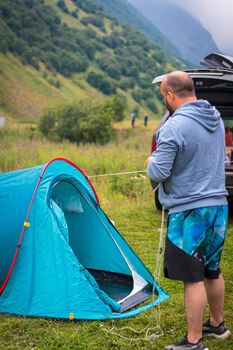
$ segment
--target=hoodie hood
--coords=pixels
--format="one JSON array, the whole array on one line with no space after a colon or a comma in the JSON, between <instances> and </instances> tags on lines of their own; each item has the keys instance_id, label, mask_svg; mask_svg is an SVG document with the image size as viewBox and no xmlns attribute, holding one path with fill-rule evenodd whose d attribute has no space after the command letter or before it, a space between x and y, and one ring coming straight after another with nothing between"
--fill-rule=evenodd
<instances>
[{"instance_id":1,"label":"hoodie hood","mask_svg":"<svg viewBox=\"0 0 233 350\"><path fill-rule=\"evenodd\" d=\"M177 115L181 115L181 116L190 118L194 120L200 124L210 132L214 132L217 128L220 122L220 114L218 110L207 101L205 100L198 100L186 103L181 106L173 113L172 118L176 116Z\"/></svg>"}]
</instances>

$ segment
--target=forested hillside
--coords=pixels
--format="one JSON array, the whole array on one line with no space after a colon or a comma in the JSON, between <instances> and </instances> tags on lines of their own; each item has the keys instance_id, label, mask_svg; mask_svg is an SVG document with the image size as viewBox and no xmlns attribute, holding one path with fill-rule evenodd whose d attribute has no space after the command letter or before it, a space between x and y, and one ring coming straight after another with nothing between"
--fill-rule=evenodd
<instances>
[{"instance_id":1,"label":"forested hillside","mask_svg":"<svg viewBox=\"0 0 233 350\"><path fill-rule=\"evenodd\" d=\"M44 107L65 99L71 100L88 96L96 97L116 95L125 100L130 108L138 107L156 114L159 103L159 93L153 90L151 83L154 76L174 68L182 67L181 61L171 58L163 52L159 46L146 39L145 36L131 27L120 24L117 19L107 14L103 8L88 0L47 0L22 0L16 1L6 0L0 3L0 43L1 61L0 77L2 82L0 90L0 112L14 115L40 115ZM6 75L5 66L9 70ZM28 99L27 92L32 97ZM14 89L16 81L17 89Z\"/></svg>"},{"instance_id":2,"label":"forested hillside","mask_svg":"<svg viewBox=\"0 0 233 350\"><path fill-rule=\"evenodd\" d=\"M142 13L137 10L136 7L132 6L128 0L91 0L94 4L101 5L108 13L117 18L120 23L126 24L131 26L137 29L153 42L160 46L163 51L172 56L179 57L183 56L181 54L172 42L168 40L166 36L161 33L147 18L142 15Z\"/></svg>"}]
</instances>

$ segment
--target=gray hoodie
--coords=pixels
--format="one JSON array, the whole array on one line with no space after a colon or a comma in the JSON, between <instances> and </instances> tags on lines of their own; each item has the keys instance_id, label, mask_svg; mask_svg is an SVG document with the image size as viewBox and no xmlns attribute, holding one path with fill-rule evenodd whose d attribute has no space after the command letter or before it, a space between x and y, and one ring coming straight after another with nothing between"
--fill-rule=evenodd
<instances>
[{"instance_id":1,"label":"gray hoodie","mask_svg":"<svg viewBox=\"0 0 233 350\"><path fill-rule=\"evenodd\" d=\"M148 166L148 174L151 179L160 183L159 194L159 199L162 205L169 209L169 213L177 212L194 208L227 204L226 196L224 167L225 151L225 135L223 122L218 111L205 100L199 100L187 103L179 107L163 126L159 130L157 134L157 149L152 155L152 159Z\"/></svg>"}]
</instances>

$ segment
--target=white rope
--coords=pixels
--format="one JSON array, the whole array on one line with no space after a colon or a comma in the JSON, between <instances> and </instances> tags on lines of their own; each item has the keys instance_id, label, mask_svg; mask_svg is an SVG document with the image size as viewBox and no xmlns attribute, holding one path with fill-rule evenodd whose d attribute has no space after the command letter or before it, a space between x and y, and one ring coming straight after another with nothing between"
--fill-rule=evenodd
<instances>
[{"instance_id":1,"label":"white rope","mask_svg":"<svg viewBox=\"0 0 233 350\"><path fill-rule=\"evenodd\" d=\"M140 335L146 332L144 337L137 337L135 338L120 334L119 332L115 332L114 329L115 329L114 320L112 320L112 326L110 329L104 326L104 324L100 324L100 329L110 334L126 340L133 341L150 341L155 340L164 335L164 333L161 327L161 318L160 305L157 305L150 314L150 318L147 326L140 330L136 330L131 327L122 327L121 332L125 330L129 331L135 334ZM158 249L155 265L155 269L153 273L154 281L152 292L152 302L154 302L155 296L155 285L156 281L159 281L160 277L162 261L163 245L164 226L165 216L165 210L163 205L162 209L162 213L160 233ZM152 322L156 321L156 326L151 327ZM159 184L153 191L155 192L159 189Z\"/></svg>"},{"instance_id":2,"label":"white rope","mask_svg":"<svg viewBox=\"0 0 233 350\"><path fill-rule=\"evenodd\" d=\"M88 176L88 178L103 177L113 176L124 175L133 174L140 173L144 173L147 171L145 170L139 170L137 171L124 172L114 173L104 174L92 175Z\"/></svg>"},{"instance_id":3,"label":"white rope","mask_svg":"<svg viewBox=\"0 0 233 350\"><path fill-rule=\"evenodd\" d=\"M125 336L121 334L118 332L114 332L115 327L114 322L114 320L112 320L112 328L109 329L102 324L100 324L101 329L106 332L112 335L114 335L120 338L132 341L149 341L157 339L162 336L165 335L159 326L157 327L150 328L149 326L150 324L147 325L144 329L140 330L136 330L131 327L123 327L122 326L121 331L127 330L132 332L133 333L138 335L144 333L146 330L145 336L143 337L139 337L133 338L125 335ZM152 331L154 332L152 334L148 334ZM157 333L156 331L157 328Z\"/></svg>"},{"instance_id":4,"label":"white rope","mask_svg":"<svg viewBox=\"0 0 233 350\"><path fill-rule=\"evenodd\" d=\"M110 173L104 174L90 175L86 176L90 179L92 178L103 177L116 176L123 175L127 175L141 173L145 173L148 171L146 170L138 170L134 171L124 172ZM224 163L229 165L233 164L233 161L229 161L227 160L225 161L224 162ZM159 185L152 191L156 192L159 186Z\"/></svg>"}]
</instances>

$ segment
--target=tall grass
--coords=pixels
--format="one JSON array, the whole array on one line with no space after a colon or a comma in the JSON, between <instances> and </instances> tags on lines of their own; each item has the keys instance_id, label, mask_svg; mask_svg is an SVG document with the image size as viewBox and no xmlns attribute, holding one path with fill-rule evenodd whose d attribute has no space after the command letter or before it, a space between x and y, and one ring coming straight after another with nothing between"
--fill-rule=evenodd
<instances>
[{"instance_id":1,"label":"tall grass","mask_svg":"<svg viewBox=\"0 0 233 350\"><path fill-rule=\"evenodd\" d=\"M139 126L134 129L127 128L123 129L118 127L116 131L114 140L105 146L90 144L84 144L76 145L65 141L61 143L51 143L41 136L36 125L30 126L29 125L5 129L0 129L1 148L0 151L0 171L4 172L28 167L48 162L51 158L60 157L68 158L75 162L85 170L90 175L102 174L112 172L127 171L139 169L145 169L145 160L150 152L150 145L152 133L155 127L156 122L151 123L151 127L147 129L143 127L141 120ZM128 124L130 127L130 120Z\"/></svg>"},{"instance_id":2,"label":"tall grass","mask_svg":"<svg viewBox=\"0 0 233 350\"><path fill-rule=\"evenodd\" d=\"M95 350L104 349L123 349L158 350L185 334L185 323L183 307L183 283L170 281L161 277L160 282L163 288L172 295L170 299L157 308L130 319L115 321L113 325L111 321L99 322L66 322L59 320L28 318L6 315L0 315L0 332L1 336L0 349L14 350L18 349L23 350L36 349L40 350L65 349ZM48 162L51 158L58 157L68 158L77 164L89 175L138 170L145 170L145 161L150 152L151 135L156 125L155 121L149 123L146 129L139 120L135 129L131 129L129 120L117 126L117 135L114 141L105 146L87 145L73 145L67 142L59 143L51 143L41 137L36 129L34 130L29 127L0 130L1 145L0 152L0 170L4 172L28 167ZM118 229L151 271L154 271L161 221L161 213L155 210L153 196L148 179L142 174L90 178L99 196L102 207L109 217L114 220ZM226 281L225 321L233 331L233 271L232 267L233 245L233 222L230 218L228 233L222 260L222 268ZM220 342L208 339L204 342L212 350L229 350L233 349L233 338ZM154 333L158 320L164 335L152 341L142 340L145 335L143 329L149 325L153 328L150 333ZM129 327L142 332L137 334L124 327ZM113 333L108 333L114 325ZM205 316L208 317L208 309Z\"/></svg>"}]
</instances>

